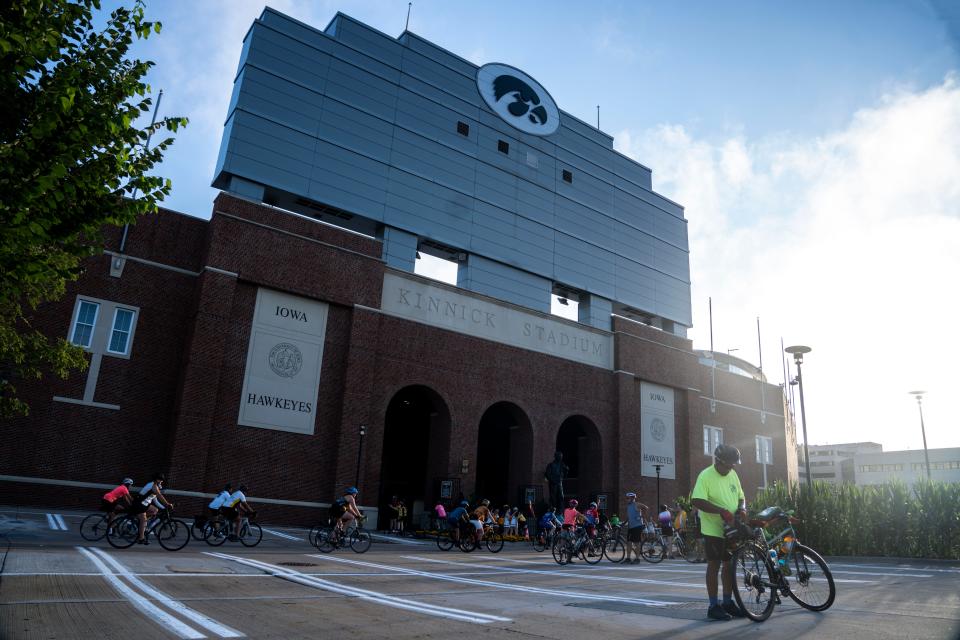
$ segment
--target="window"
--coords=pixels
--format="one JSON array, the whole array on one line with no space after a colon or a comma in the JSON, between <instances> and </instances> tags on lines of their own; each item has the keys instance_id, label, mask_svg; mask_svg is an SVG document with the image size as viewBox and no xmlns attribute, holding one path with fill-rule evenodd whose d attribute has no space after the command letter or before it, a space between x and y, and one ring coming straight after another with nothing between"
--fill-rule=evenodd
<instances>
[{"instance_id":1,"label":"window","mask_svg":"<svg viewBox=\"0 0 960 640\"><path fill-rule=\"evenodd\" d=\"M756 453L756 462L759 464L773 464L773 442L771 437L759 436L759 435L755 437Z\"/></svg>"},{"instance_id":2,"label":"window","mask_svg":"<svg viewBox=\"0 0 960 640\"><path fill-rule=\"evenodd\" d=\"M509 154L509 143L503 140L498 140L498 151L505 154Z\"/></svg>"},{"instance_id":3,"label":"window","mask_svg":"<svg viewBox=\"0 0 960 640\"><path fill-rule=\"evenodd\" d=\"M704 453L705 455L712 456L714 451L718 445L723 443L723 432L722 428L714 427L705 425L703 433Z\"/></svg>"},{"instance_id":4,"label":"window","mask_svg":"<svg viewBox=\"0 0 960 640\"><path fill-rule=\"evenodd\" d=\"M572 183L572 172L568 170L562 170L562 180L568 183Z\"/></svg>"},{"instance_id":5,"label":"window","mask_svg":"<svg viewBox=\"0 0 960 640\"><path fill-rule=\"evenodd\" d=\"M86 348L90 348L92 342L93 334L99 312L99 304L84 300L80 300L78 306L74 326L71 332L71 342L76 345Z\"/></svg>"},{"instance_id":6,"label":"window","mask_svg":"<svg viewBox=\"0 0 960 640\"><path fill-rule=\"evenodd\" d=\"M133 324L134 311L118 307L115 311L108 349L110 353L126 354L128 350L130 336Z\"/></svg>"},{"instance_id":7,"label":"window","mask_svg":"<svg viewBox=\"0 0 960 640\"><path fill-rule=\"evenodd\" d=\"M463 136L468 136L470 128L468 124L458 120L457 127L457 133Z\"/></svg>"}]
</instances>

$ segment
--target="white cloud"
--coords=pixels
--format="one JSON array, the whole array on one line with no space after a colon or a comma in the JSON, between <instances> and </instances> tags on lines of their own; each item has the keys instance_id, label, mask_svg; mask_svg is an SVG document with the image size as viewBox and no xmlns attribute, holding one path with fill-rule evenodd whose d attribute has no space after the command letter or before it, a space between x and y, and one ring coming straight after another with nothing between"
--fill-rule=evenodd
<instances>
[{"instance_id":1,"label":"white cloud","mask_svg":"<svg viewBox=\"0 0 960 640\"><path fill-rule=\"evenodd\" d=\"M956 343L960 312L960 92L955 78L949 77L940 85L917 93L901 89L853 115L846 128L808 141L785 134L752 141L739 136L719 141L697 140L680 125L662 125L651 130L617 134L617 148L653 168L655 189L684 205L689 222L695 327L690 334L698 347L709 347L707 297L713 297L715 349L739 348L739 355L757 361L756 316L762 318L764 366L772 382L782 381L779 338L812 346L803 366L811 443L875 440L889 449L922 447L916 405L907 392L918 387L930 392L923 404L930 447L960 446L960 438L950 400L959 384Z\"/></svg>"}]
</instances>

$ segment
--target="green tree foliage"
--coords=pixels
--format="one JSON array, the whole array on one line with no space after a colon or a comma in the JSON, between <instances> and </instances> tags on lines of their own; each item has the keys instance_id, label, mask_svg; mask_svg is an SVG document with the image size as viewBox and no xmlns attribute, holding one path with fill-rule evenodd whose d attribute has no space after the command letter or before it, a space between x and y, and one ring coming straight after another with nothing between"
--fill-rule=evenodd
<instances>
[{"instance_id":1,"label":"green tree foliage","mask_svg":"<svg viewBox=\"0 0 960 640\"><path fill-rule=\"evenodd\" d=\"M804 483L788 488L778 483L758 493L751 505L751 512L757 512L768 506L779 506L785 509L793 509L801 522L797 527L800 540L826 555L853 555L960 559L960 483L947 483L923 479L910 487L899 481L876 485L861 486L815 482L810 490Z\"/></svg>"},{"instance_id":2,"label":"green tree foliage","mask_svg":"<svg viewBox=\"0 0 960 640\"><path fill-rule=\"evenodd\" d=\"M133 42L160 31L161 23L145 21L142 1L116 10L107 17L96 0L8 0L0 3L0 416L28 413L28 406L17 397L16 382L52 373L63 377L88 365L83 352L63 339L49 339L31 325L30 316L40 303L62 297L66 283L79 277L82 260L102 251L101 228L105 225L122 225L135 222L139 216L156 211L157 205L170 191L170 181L148 174L173 140L169 137L146 149L151 131L174 131L187 122L182 118L166 118L152 127L135 125L151 108L150 87L142 81L153 62L126 58Z\"/></svg>"}]
</instances>

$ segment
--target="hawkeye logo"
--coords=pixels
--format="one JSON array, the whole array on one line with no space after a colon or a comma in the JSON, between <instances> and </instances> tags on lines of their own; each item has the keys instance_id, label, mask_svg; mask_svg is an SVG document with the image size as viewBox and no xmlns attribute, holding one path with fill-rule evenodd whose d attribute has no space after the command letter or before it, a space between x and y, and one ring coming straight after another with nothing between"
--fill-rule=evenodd
<instances>
[{"instance_id":1,"label":"hawkeye logo","mask_svg":"<svg viewBox=\"0 0 960 640\"><path fill-rule=\"evenodd\" d=\"M478 91L488 106L510 125L524 132L545 137L555 132L559 126L559 111L553 99L539 83L523 72L507 65L492 63L479 68L477 74Z\"/></svg>"}]
</instances>

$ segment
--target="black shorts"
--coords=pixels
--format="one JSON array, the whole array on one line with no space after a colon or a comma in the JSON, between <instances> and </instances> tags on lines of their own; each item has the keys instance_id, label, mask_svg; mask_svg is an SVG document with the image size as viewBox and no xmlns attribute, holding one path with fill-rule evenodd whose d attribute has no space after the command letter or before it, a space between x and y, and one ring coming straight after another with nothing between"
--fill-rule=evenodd
<instances>
[{"instance_id":1,"label":"black shorts","mask_svg":"<svg viewBox=\"0 0 960 640\"><path fill-rule=\"evenodd\" d=\"M732 555L725 538L705 535L704 537L705 554L707 561L726 561L731 559Z\"/></svg>"},{"instance_id":2,"label":"black shorts","mask_svg":"<svg viewBox=\"0 0 960 640\"><path fill-rule=\"evenodd\" d=\"M229 507L223 507L219 510L223 517L229 520L233 520L237 518L238 514L237 508Z\"/></svg>"},{"instance_id":3,"label":"black shorts","mask_svg":"<svg viewBox=\"0 0 960 640\"><path fill-rule=\"evenodd\" d=\"M101 498L101 502L99 510L103 512L107 512L108 513L114 511L117 503L108 501Z\"/></svg>"},{"instance_id":4,"label":"black shorts","mask_svg":"<svg viewBox=\"0 0 960 640\"><path fill-rule=\"evenodd\" d=\"M644 527L640 525L639 527L629 528L627 532L627 538L628 542L641 542L643 537Z\"/></svg>"},{"instance_id":5,"label":"black shorts","mask_svg":"<svg viewBox=\"0 0 960 640\"><path fill-rule=\"evenodd\" d=\"M128 512L135 515L137 514L144 513L148 510L149 506L144 506L141 500L135 500L129 508Z\"/></svg>"}]
</instances>

